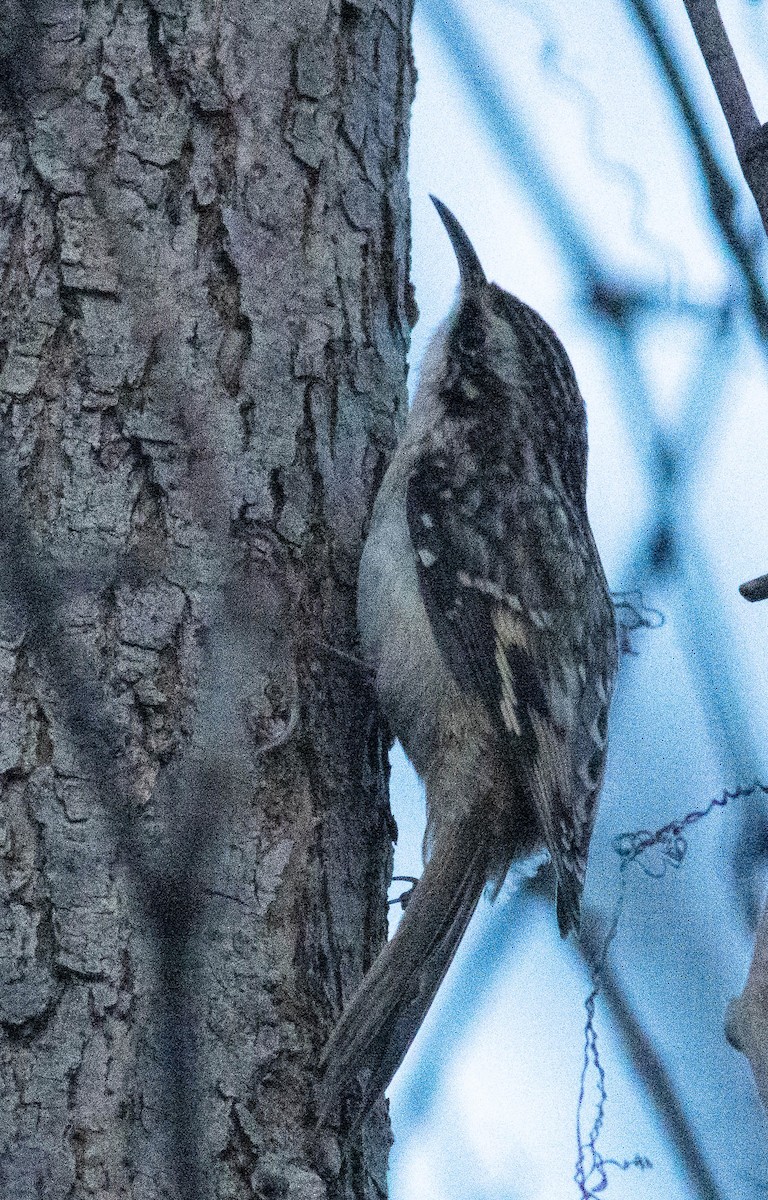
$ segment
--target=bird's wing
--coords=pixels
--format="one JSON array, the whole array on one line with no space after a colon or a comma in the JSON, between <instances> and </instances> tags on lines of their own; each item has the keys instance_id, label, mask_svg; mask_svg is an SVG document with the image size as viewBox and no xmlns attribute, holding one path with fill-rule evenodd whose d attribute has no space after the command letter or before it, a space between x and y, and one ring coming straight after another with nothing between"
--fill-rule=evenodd
<instances>
[{"instance_id":1,"label":"bird's wing","mask_svg":"<svg viewBox=\"0 0 768 1200\"><path fill-rule=\"evenodd\" d=\"M512 479L505 455L484 453L482 474L476 456L442 448L425 452L412 473L407 491L407 517L425 607L440 651L462 690L480 695L510 749L510 762L529 790L558 878L558 918L563 934L576 925L606 747L606 721L616 657L613 612L585 513L549 482L538 480L534 487Z\"/></svg>"}]
</instances>

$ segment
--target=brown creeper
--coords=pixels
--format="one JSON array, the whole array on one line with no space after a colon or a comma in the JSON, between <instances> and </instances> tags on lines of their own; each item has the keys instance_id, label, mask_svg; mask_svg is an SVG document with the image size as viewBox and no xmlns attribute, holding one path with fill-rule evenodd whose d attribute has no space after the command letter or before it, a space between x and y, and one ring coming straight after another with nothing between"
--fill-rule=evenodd
<instances>
[{"instance_id":1,"label":"brown creeper","mask_svg":"<svg viewBox=\"0 0 768 1200\"><path fill-rule=\"evenodd\" d=\"M377 497L359 574L358 617L363 650L375 673L380 706L426 786L428 861L395 936L377 958L329 1041L320 1096L321 1120L336 1104L360 1071L367 1070L357 1117L362 1117L398 1068L443 978L486 883L498 890L510 867L547 850L557 877L557 918L562 935L577 927L589 844L604 767L608 710L617 663L614 615L585 504L587 447L585 408L566 351L547 323L527 305L487 280L472 245L451 211L433 197L458 259L461 289L454 309L429 346L405 432Z\"/></svg>"}]
</instances>

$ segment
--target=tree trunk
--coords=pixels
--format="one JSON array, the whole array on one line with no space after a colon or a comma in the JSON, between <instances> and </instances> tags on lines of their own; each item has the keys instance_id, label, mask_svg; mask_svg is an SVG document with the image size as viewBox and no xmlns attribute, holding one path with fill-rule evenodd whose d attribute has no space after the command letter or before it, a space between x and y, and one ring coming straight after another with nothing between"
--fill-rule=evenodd
<instances>
[{"instance_id":1,"label":"tree trunk","mask_svg":"<svg viewBox=\"0 0 768 1200\"><path fill-rule=\"evenodd\" d=\"M90 0L2 0L0 155L0 397L2 466L0 508L0 770L3 918L0 927L1 1194L10 1198L368 1197L384 1192L388 1133L383 1105L351 1148L313 1132L312 1086L327 1030L386 935L384 892L391 852L385 746L366 672L356 660L355 578L366 518L405 409L405 364L409 319L406 141L413 77L409 46L410 0Z\"/></svg>"}]
</instances>

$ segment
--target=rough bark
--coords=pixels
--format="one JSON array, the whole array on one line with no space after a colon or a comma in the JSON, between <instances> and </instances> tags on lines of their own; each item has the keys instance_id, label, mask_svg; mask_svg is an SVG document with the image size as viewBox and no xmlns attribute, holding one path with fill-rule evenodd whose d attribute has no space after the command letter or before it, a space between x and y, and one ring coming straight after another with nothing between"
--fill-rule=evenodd
<instances>
[{"instance_id":1,"label":"rough bark","mask_svg":"<svg viewBox=\"0 0 768 1200\"><path fill-rule=\"evenodd\" d=\"M412 85L408 0L46 0L36 5L0 1L0 427L2 466L0 593L0 887L0 1194L24 1197L364 1197L383 1193L388 1133L382 1107L352 1148L312 1135L312 1083L322 1043L342 1004L385 936L384 888L392 850L383 743L366 674L355 661L354 580L367 514L404 410L409 311L406 140Z\"/></svg>"}]
</instances>

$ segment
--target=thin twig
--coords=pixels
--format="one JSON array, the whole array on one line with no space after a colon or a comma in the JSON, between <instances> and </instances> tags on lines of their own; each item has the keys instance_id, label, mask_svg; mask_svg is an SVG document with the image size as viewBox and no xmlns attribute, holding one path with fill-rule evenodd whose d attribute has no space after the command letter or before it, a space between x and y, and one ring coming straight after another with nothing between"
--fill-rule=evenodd
<instances>
[{"instance_id":1,"label":"thin twig","mask_svg":"<svg viewBox=\"0 0 768 1200\"><path fill-rule=\"evenodd\" d=\"M652 1039L644 1029L628 998L624 983L602 955L598 921L584 922L588 932L582 934L582 947L589 962L600 959L599 987L613 1028L622 1042L625 1053L664 1129L667 1139L674 1147L693 1185L701 1195L714 1198L720 1194L706 1159L698 1143L697 1132L689 1120L678 1096L676 1087ZM650 1165L645 1156L638 1156L627 1165ZM602 1166L626 1166L611 1159L601 1159Z\"/></svg>"},{"instance_id":2,"label":"thin twig","mask_svg":"<svg viewBox=\"0 0 768 1200\"><path fill-rule=\"evenodd\" d=\"M581 933L580 947L590 968L593 985L585 1001L584 1054L576 1118L577 1160L574 1175L582 1200L595 1200L607 1187L606 1166L635 1166L645 1170L650 1161L639 1155L625 1164L603 1157L598 1145L604 1124L607 1099L606 1076L599 1051L595 1020L597 999L602 995L613 1010L617 1029L621 1031L631 1059L647 1089L648 1095L664 1118L664 1127L694 1180L701 1186L701 1194L715 1198L717 1194L706 1161L696 1147L694 1138L661 1063L623 998L618 978L612 975L608 962L609 951L617 933L625 902L627 870L634 863L651 878L661 878L669 867L680 868L688 848L687 831L718 808L724 808L730 801L768 794L768 786L756 780L750 784L724 790L703 808L690 811L683 817L654 830L641 829L614 837L613 846L620 859L618 894L607 930L601 935L588 929ZM591 1128L585 1134L583 1120L589 1079L596 1089L597 1101ZM643 857L652 850L658 851L649 861Z\"/></svg>"}]
</instances>

